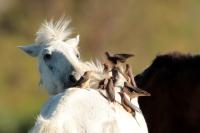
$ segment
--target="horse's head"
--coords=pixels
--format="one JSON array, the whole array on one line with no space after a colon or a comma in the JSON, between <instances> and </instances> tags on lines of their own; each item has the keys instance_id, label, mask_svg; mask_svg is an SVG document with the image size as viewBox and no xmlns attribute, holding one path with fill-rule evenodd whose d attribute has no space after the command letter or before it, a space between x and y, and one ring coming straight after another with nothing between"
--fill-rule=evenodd
<instances>
[{"instance_id":1,"label":"horse's head","mask_svg":"<svg viewBox=\"0 0 200 133\"><path fill-rule=\"evenodd\" d=\"M53 24L53 21L44 23L39 30L36 35L37 35L35 43L31 45L23 46L19 46L19 48L29 55L38 59L39 64L39 68L41 76L41 82L44 87L48 90L49 94L56 94L63 91L64 89L72 86L74 81L71 75L75 73L77 68L81 65L81 63L79 59L79 52L77 46L79 42L79 36L78 36L74 38L69 38L71 31L68 27L69 21L67 21L61 20Z\"/></svg>"}]
</instances>

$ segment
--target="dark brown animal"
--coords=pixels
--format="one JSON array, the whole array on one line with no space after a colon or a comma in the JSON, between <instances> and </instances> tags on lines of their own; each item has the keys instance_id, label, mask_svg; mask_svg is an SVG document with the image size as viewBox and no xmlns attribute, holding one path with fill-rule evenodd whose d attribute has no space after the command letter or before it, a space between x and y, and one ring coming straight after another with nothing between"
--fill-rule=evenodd
<instances>
[{"instance_id":1,"label":"dark brown animal","mask_svg":"<svg viewBox=\"0 0 200 133\"><path fill-rule=\"evenodd\" d=\"M144 97L139 100L140 105L147 123L149 129L149 133L200 133L200 55L195 55L176 53L169 53L171 54L162 55L158 56L149 67L140 74L135 77L135 80L139 88L144 89L151 93L152 97Z\"/></svg>"}]
</instances>

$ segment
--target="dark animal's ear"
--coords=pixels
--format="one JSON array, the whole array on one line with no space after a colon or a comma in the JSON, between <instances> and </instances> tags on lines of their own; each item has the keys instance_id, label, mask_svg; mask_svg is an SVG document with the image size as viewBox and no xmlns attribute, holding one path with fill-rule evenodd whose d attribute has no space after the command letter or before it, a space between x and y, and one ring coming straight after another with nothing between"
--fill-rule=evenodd
<instances>
[{"instance_id":1,"label":"dark animal's ear","mask_svg":"<svg viewBox=\"0 0 200 133\"><path fill-rule=\"evenodd\" d=\"M38 56L41 49L41 45L31 44L33 45L22 46L18 46L18 48L19 48L23 51L29 55L33 57L37 57Z\"/></svg>"}]
</instances>

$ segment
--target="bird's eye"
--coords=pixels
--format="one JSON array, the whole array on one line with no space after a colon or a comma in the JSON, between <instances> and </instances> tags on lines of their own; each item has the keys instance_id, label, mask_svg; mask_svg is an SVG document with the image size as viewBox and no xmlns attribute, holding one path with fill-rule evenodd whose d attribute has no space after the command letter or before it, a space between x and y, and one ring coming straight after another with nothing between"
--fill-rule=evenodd
<instances>
[{"instance_id":1,"label":"bird's eye","mask_svg":"<svg viewBox=\"0 0 200 133\"><path fill-rule=\"evenodd\" d=\"M51 58L51 54L47 53L48 54L45 54L43 58L45 59L43 60L50 60Z\"/></svg>"}]
</instances>

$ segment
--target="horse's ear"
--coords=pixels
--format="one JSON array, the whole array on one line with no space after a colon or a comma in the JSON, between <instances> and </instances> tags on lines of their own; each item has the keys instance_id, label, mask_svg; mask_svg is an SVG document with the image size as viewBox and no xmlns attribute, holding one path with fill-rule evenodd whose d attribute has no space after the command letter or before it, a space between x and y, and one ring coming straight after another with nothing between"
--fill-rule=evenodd
<instances>
[{"instance_id":1,"label":"horse's ear","mask_svg":"<svg viewBox=\"0 0 200 133\"><path fill-rule=\"evenodd\" d=\"M79 35L78 35L74 38L72 38L66 41L66 43L73 46L73 47L77 47L79 43Z\"/></svg>"},{"instance_id":2,"label":"horse's ear","mask_svg":"<svg viewBox=\"0 0 200 133\"><path fill-rule=\"evenodd\" d=\"M37 57L38 56L41 49L41 45L31 44L33 45L20 46L16 46L19 48L23 51L29 55L33 57Z\"/></svg>"}]
</instances>

